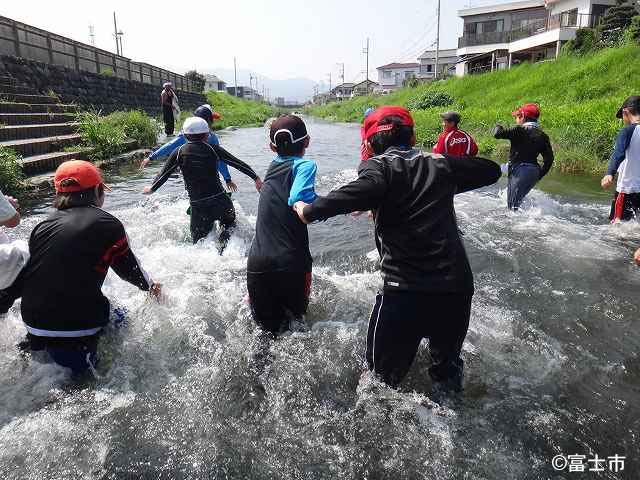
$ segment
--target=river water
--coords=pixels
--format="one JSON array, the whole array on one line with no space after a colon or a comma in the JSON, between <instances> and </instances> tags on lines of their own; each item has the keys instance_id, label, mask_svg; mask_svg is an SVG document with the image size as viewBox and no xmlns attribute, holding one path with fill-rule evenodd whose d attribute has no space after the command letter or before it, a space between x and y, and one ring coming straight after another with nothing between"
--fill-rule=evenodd
<instances>
[{"instance_id":1,"label":"river water","mask_svg":"<svg viewBox=\"0 0 640 480\"><path fill-rule=\"evenodd\" d=\"M194 247L189 241L186 195L180 178L173 179L152 198L139 193L159 169L158 164L142 174L131 168L112 173L109 180L114 189L105 206L125 223L133 247L146 269L166 287L167 299L161 306L109 273L104 292L129 310L129 327L108 332L103 341L99 378L75 385L63 369L19 354L16 345L26 334L16 307L0 323L0 478L7 479L241 479L453 479L640 478L640 319L638 313L639 272L630 259L640 240L638 224L608 226L607 196L598 193L591 180L569 182L554 178L544 182L549 192L534 190L523 213L507 212L504 179L496 186L457 197L458 216L475 275L476 287L470 330L464 346L466 389L462 400L438 406L429 400L428 352L424 344L400 392L390 390L362 371L367 322L378 284L371 225L366 218L341 217L310 228L315 284L306 324L275 342L263 338L252 322L245 300L245 257L252 238L258 198L250 180L233 171L241 192L234 196L240 225L222 258L210 240ZM319 165L318 191L326 192L355 177L358 160L358 127L308 120L313 143L307 155ZM221 133L222 144L264 174L271 157L263 127ZM615 473L608 463L600 473L572 473L551 468L554 455L584 455L585 471L595 466L586 459L625 456L625 470ZM12 236L26 238L32 227L46 216L50 199L42 199Z\"/></svg>"}]
</instances>

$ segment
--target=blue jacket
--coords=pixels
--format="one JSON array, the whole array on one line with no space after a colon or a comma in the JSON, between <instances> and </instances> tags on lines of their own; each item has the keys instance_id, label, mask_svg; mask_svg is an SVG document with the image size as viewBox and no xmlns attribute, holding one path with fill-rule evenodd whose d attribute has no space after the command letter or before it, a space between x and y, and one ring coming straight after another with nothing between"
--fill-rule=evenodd
<instances>
[{"instance_id":1,"label":"blue jacket","mask_svg":"<svg viewBox=\"0 0 640 480\"><path fill-rule=\"evenodd\" d=\"M167 157L181 146L186 144L187 140L182 132L174 138L174 139L160 147L149 156L150 161L160 158ZM221 157L222 162L218 162L218 170L227 183L231 181L231 176L227 165L224 158ZM218 137L212 132L209 132L208 143L213 146L219 145Z\"/></svg>"},{"instance_id":2,"label":"blue jacket","mask_svg":"<svg viewBox=\"0 0 640 480\"><path fill-rule=\"evenodd\" d=\"M637 124L626 125L623 129L622 128L619 132L616 139L614 150L610 159L608 166L607 174L613 176L617 173L618 169L626 157L626 153L631 142L635 129L640 126Z\"/></svg>"}]
</instances>

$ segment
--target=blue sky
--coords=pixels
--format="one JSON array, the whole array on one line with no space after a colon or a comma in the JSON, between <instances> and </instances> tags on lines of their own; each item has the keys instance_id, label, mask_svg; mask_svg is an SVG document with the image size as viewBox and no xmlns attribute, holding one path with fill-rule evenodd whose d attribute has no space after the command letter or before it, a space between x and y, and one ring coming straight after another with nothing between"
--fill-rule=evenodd
<instances>
[{"instance_id":1,"label":"blue sky","mask_svg":"<svg viewBox=\"0 0 640 480\"><path fill-rule=\"evenodd\" d=\"M345 81L353 81L364 77L365 66L362 51L368 36L370 40L370 75L375 76L375 67L394 61L412 61L436 39L436 0L405 0L394 2L387 0L326 0L322 2L298 0L249 0L174 2L159 0L152 2L137 2L129 0L111 0L107 2L80 0L60 0L56 2L36 0L4 1L0 7L0 14L88 43L89 24L95 25L96 46L114 51L112 11L117 11L120 29L124 31L124 53L131 58L182 72L189 69L208 70L233 67L233 57L237 57L239 66L276 79L303 77L319 82L327 80L328 73L332 72L335 83L341 69L337 64L345 63ZM452 48L456 46L462 23L457 16L457 9L502 1L442 0L441 48Z\"/></svg>"}]
</instances>

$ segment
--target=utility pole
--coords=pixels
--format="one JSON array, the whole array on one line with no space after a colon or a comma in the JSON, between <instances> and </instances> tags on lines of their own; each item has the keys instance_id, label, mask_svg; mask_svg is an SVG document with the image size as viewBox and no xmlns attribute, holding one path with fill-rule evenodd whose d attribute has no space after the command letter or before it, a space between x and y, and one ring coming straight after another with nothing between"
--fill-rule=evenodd
<instances>
[{"instance_id":1,"label":"utility pole","mask_svg":"<svg viewBox=\"0 0 640 480\"><path fill-rule=\"evenodd\" d=\"M441 8L441 0L438 0L437 21L437 32L436 47L435 70L435 79L438 80L439 67L440 45L440 30Z\"/></svg>"},{"instance_id":2,"label":"utility pole","mask_svg":"<svg viewBox=\"0 0 640 480\"><path fill-rule=\"evenodd\" d=\"M371 39L367 38L366 46L367 47L363 49L363 52L366 56L366 84L367 94L369 94L369 60L370 40Z\"/></svg>"},{"instance_id":3,"label":"utility pole","mask_svg":"<svg viewBox=\"0 0 640 480\"><path fill-rule=\"evenodd\" d=\"M234 74L235 88L234 93L236 97L238 96L238 92L237 75L237 70L236 61L236 57L234 57Z\"/></svg>"},{"instance_id":4,"label":"utility pole","mask_svg":"<svg viewBox=\"0 0 640 480\"><path fill-rule=\"evenodd\" d=\"M343 85L345 82L345 63L337 63L337 65L341 67L341 72L340 77Z\"/></svg>"},{"instance_id":5,"label":"utility pole","mask_svg":"<svg viewBox=\"0 0 640 480\"><path fill-rule=\"evenodd\" d=\"M114 35L115 37L117 54L120 55L120 47L118 33L116 18L116 13L114 10L113 14L114 26Z\"/></svg>"},{"instance_id":6,"label":"utility pole","mask_svg":"<svg viewBox=\"0 0 640 480\"><path fill-rule=\"evenodd\" d=\"M95 46L95 35L94 26L90 24L89 27L89 34L90 44L93 46Z\"/></svg>"},{"instance_id":7,"label":"utility pole","mask_svg":"<svg viewBox=\"0 0 640 480\"><path fill-rule=\"evenodd\" d=\"M329 97L331 96L332 86L332 74L330 73L328 74L329 84Z\"/></svg>"},{"instance_id":8,"label":"utility pole","mask_svg":"<svg viewBox=\"0 0 640 480\"><path fill-rule=\"evenodd\" d=\"M250 72L250 82L251 96L252 100L255 99L254 95L253 82L254 77Z\"/></svg>"}]
</instances>

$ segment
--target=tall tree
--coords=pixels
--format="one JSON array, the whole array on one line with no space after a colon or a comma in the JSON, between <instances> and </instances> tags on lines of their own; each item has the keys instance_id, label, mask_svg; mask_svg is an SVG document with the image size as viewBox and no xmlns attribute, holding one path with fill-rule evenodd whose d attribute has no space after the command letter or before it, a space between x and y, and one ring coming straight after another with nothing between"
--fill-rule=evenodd
<instances>
[{"instance_id":1,"label":"tall tree","mask_svg":"<svg viewBox=\"0 0 640 480\"><path fill-rule=\"evenodd\" d=\"M598 28L600 32L602 40L607 41L613 40L619 37L626 28L631 25L633 17L639 14L638 12L631 2L624 0L616 0L616 5L611 7L603 17Z\"/></svg>"},{"instance_id":2,"label":"tall tree","mask_svg":"<svg viewBox=\"0 0 640 480\"><path fill-rule=\"evenodd\" d=\"M184 76L189 80L193 82L195 90L199 92L203 92L205 86L206 80L205 76L199 73L195 69L190 71L186 72Z\"/></svg>"}]
</instances>

